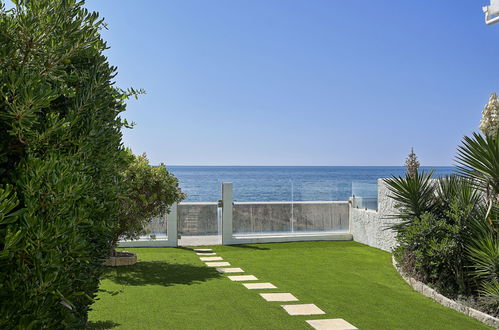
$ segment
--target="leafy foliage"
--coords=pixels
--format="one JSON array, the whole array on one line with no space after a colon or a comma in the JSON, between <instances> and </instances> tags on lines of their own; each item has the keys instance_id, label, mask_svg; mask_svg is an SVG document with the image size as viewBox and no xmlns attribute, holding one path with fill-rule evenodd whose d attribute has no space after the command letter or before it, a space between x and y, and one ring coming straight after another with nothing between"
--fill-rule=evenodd
<instances>
[{"instance_id":1,"label":"leafy foliage","mask_svg":"<svg viewBox=\"0 0 499 330\"><path fill-rule=\"evenodd\" d=\"M123 175L131 159L122 146L121 128L130 126L118 116L124 111L126 98L141 92L133 90L124 91L113 86L117 68L111 67L103 53L107 46L98 33L104 26L97 13L87 12L82 1L70 0L16 0L14 9L6 10L3 3L0 8L0 185L0 264L0 328L17 329L39 329L80 328L85 326L88 311L97 291L102 269L102 262L111 249L121 209L120 201L126 186Z\"/></svg>"},{"instance_id":2,"label":"leafy foliage","mask_svg":"<svg viewBox=\"0 0 499 330\"><path fill-rule=\"evenodd\" d=\"M399 210L403 216L409 217L410 221L405 221L405 226L396 225L392 227L397 231L399 245L394 252L398 259L402 261L405 270L421 280L432 284L442 292L452 295L470 293L470 287L466 284L467 280L466 268L469 263L466 253L467 242L473 234L468 224L475 219L479 210L481 196L473 189L473 185L468 180L455 176L449 176L438 180L434 180L432 184L434 188L433 194L427 198L432 200L432 208L417 216L413 216L414 212L403 207ZM404 178L398 178L399 181L410 181L414 179L408 176Z\"/></svg>"},{"instance_id":3,"label":"leafy foliage","mask_svg":"<svg viewBox=\"0 0 499 330\"><path fill-rule=\"evenodd\" d=\"M129 152L130 164L124 172L125 186L124 192L121 197L121 205L118 226L114 238L116 243L119 238L132 239L136 239L139 235L144 233L144 228L151 218L163 215L169 212L169 208L174 202L178 202L185 198L185 196L178 187L178 180L171 174L167 171L166 167L162 164L156 167L151 167L145 154L140 156L136 156Z\"/></svg>"},{"instance_id":4,"label":"leafy foliage","mask_svg":"<svg viewBox=\"0 0 499 330\"><path fill-rule=\"evenodd\" d=\"M462 228L457 224L451 224L443 219L435 219L430 213L425 213L420 219L416 218L410 227L405 230L399 241L400 246L395 253L405 262L405 269L409 271L420 280L431 283L438 288L441 292L464 293L465 288L463 279L464 273L460 264L462 252L462 241L455 238L462 235Z\"/></svg>"},{"instance_id":5,"label":"leafy foliage","mask_svg":"<svg viewBox=\"0 0 499 330\"><path fill-rule=\"evenodd\" d=\"M475 295L486 311L497 314L499 310L498 284L499 280L499 251L498 220L499 146L497 136L484 136L476 133L471 137L465 137L458 151L459 174L438 179L432 179L432 173L407 173L405 177L395 177L386 180L392 197L397 202L398 214L391 215L402 220L391 227L396 231L399 245L394 253L406 271L421 280L434 286L441 292L451 296L466 295Z\"/></svg>"}]
</instances>

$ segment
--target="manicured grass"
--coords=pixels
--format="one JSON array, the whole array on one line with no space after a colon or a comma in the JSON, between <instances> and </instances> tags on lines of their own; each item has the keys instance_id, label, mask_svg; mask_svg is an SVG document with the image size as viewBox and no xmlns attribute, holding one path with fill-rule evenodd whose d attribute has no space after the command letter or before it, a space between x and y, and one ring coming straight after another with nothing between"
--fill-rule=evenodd
<instances>
[{"instance_id":1,"label":"manicured grass","mask_svg":"<svg viewBox=\"0 0 499 330\"><path fill-rule=\"evenodd\" d=\"M263 281L275 284L279 288L272 290L247 290L241 283L233 282L204 265L190 248L145 248L127 249L138 253L140 263L133 266L110 269L101 283L100 299L94 304L90 317L94 328L107 329L115 328L126 329L310 329L305 320L323 318L343 318L360 329L486 329L489 328L473 319L440 305L412 290L399 276L392 266L390 254L355 242L300 242L233 246L212 246L214 251L235 267L239 267ZM290 292L301 301L295 303L314 303L328 314L316 316L290 316L279 306L286 303L267 302L259 296L258 292Z\"/></svg>"}]
</instances>

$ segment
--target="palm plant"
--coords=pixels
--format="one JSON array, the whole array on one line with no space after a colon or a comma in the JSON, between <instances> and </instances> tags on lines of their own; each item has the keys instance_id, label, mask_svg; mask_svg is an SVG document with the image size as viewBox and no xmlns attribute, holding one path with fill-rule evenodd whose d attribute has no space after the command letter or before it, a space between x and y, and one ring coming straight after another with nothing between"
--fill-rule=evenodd
<instances>
[{"instance_id":1,"label":"palm plant","mask_svg":"<svg viewBox=\"0 0 499 330\"><path fill-rule=\"evenodd\" d=\"M494 304L499 305L499 243L498 236L490 232L488 235L480 237L480 239L474 239L467 249L468 254L472 263L470 274L479 281L479 292L484 296L491 299Z\"/></svg>"},{"instance_id":2,"label":"palm plant","mask_svg":"<svg viewBox=\"0 0 499 330\"><path fill-rule=\"evenodd\" d=\"M496 307L499 303L499 237L498 233L499 203L499 133L493 126L484 131L484 136L474 132L473 137L464 137L463 145L459 147L457 159L459 173L463 176L470 178L476 188L485 198L485 209L477 213L482 215L469 224L474 235L466 249L471 262L469 274L479 281L479 293L484 296L490 298Z\"/></svg>"},{"instance_id":3,"label":"palm plant","mask_svg":"<svg viewBox=\"0 0 499 330\"><path fill-rule=\"evenodd\" d=\"M463 140L463 145L458 147L457 166L459 172L462 176L470 178L477 188L485 194L487 202L487 208L486 219L492 226L494 219L490 216L493 205L499 203L499 137L498 132L494 135L483 136L477 133L473 133L473 137L469 137L465 136Z\"/></svg>"},{"instance_id":4,"label":"palm plant","mask_svg":"<svg viewBox=\"0 0 499 330\"><path fill-rule=\"evenodd\" d=\"M390 216L402 221L390 227L397 232L398 247L393 251L397 258L403 261L405 267L421 278L452 294L478 294L495 314L499 305L499 144L499 101L495 93L486 107L480 128L483 134L475 133L470 137L466 136L458 148L457 163L458 174L434 180L432 178L432 172L407 174L403 177L395 177L385 180L391 193L390 197L397 202L398 213Z\"/></svg>"},{"instance_id":5,"label":"palm plant","mask_svg":"<svg viewBox=\"0 0 499 330\"><path fill-rule=\"evenodd\" d=\"M404 177L393 177L385 180L391 193L389 197L395 200L397 204L396 206L399 210L398 214L390 215L390 217L402 219L402 221L392 226L392 229L399 231L411 224L414 218L420 218L423 213L431 213L437 206L434 196L435 190L435 186L432 180L434 171L424 172L415 171L412 175L408 174Z\"/></svg>"},{"instance_id":6,"label":"palm plant","mask_svg":"<svg viewBox=\"0 0 499 330\"><path fill-rule=\"evenodd\" d=\"M452 203L458 203L460 220L463 223L467 223L479 213L480 207L483 203L483 197L481 193L475 189L473 182L467 178L454 175L450 175L438 179L438 182L436 187L435 198L437 205L437 210L442 217L446 217L446 213Z\"/></svg>"}]
</instances>

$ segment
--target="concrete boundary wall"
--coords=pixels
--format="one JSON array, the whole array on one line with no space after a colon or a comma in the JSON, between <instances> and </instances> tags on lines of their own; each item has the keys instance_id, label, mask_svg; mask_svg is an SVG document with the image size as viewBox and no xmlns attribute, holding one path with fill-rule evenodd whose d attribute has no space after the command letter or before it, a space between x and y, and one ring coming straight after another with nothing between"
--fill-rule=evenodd
<instances>
[{"instance_id":1,"label":"concrete boundary wall","mask_svg":"<svg viewBox=\"0 0 499 330\"><path fill-rule=\"evenodd\" d=\"M294 233L275 235L268 235L264 234L260 235L236 235L232 236L230 240L224 242L224 245L250 244L259 243L270 243L287 242L310 241L348 241L352 240L352 235L347 232L345 233Z\"/></svg>"},{"instance_id":2,"label":"concrete boundary wall","mask_svg":"<svg viewBox=\"0 0 499 330\"><path fill-rule=\"evenodd\" d=\"M179 203L177 210L178 214L177 218L177 222L178 233L183 236L192 236L215 235L219 235L218 212L218 202L194 203L189 202L187 203Z\"/></svg>"},{"instance_id":3,"label":"concrete boundary wall","mask_svg":"<svg viewBox=\"0 0 499 330\"><path fill-rule=\"evenodd\" d=\"M223 207L219 213L218 202L185 202L173 205L167 217L167 239L124 241L119 242L119 247L157 247L178 246L178 234L189 235L213 235L221 232L222 238L222 244L236 244L324 240L352 240L387 251L392 251L396 244L395 233L387 227L395 221L385 217L396 213L392 200L388 197L389 191L383 180L378 179L378 211L354 208L346 201L272 202L233 202L232 183L222 183L222 201ZM221 224L218 218L220 212L222 216Z\"/></svg>"},{"instance_id":4,"label":"concrete boundary wall","mask_svg":"<svg viewBox=\"0 0 499 330\"><path fill-rule=\"evenodd\" d=\"M233 235L268 234L324 232L349 232L349 205L347 201L342 202L332 201L312 201L308 202L235 202L233 206Z\"/></svg>"},{"instance_id":5,"label":"concrete boundary wall","mask_svg":"<svg viewBox=\"0 0 499 330\"><path fill-rule=\"evenodd\" d=\"M196 245L196 238L202 246L206 241L201 237L214 237L221 234L223 245L261 243L325 240L352 240L352 235L349 228L349 205L348 201L252 202L233 202L231 183L223 183L222 188L222 201L218 202L184 202L172 205L171 212L167 215L166 228L166 240L164 235L157 239L145 239L119 242L119 247L174 247L179 245L179 234L182 234L181 244L185 244L182 240L189 239L190 245Z\"/></svg>"},{"instance_id":6,"label":"concrete boundary wall","mask_svg":"<svg viewBox=\"0 0 499 330\"><path fill-rule=\"evenodd\" d=\"M401 220L390 218L390 216L396 214L395 201L389 197L389 189L383 179L378 179L378 211L350 207L350 231L355 241L390 252L397 246L395 231L389 229L389 226Z\"/></svg>"},{"instance_id":7,"label":"concrete boundary wall","mask_svg":"<svg viewBox=\"0 0 499 330\"><path fill-rule=\"evenodd\" d=\"M304 223L310 224L309 229L321 227L317 223L324 225L324 222L329 222L325 227L332 228L330 212L331 208L335 208L339 212L344 214L342 221L348 223L348 202L259 202L242 202L233 203L232 183L223 183L222 188L222 200L223 204L222 219L222 240L224 245L259 243L287 242L300 241L327 240L351 240L352 238L347 225L343 228L338 227L338 232L309 231L293 232L294 228L286 232L234 233L235 226L234 225L234 208L242 208L241 212L248 212L247 207L254 206L258 211L264 214L272 215L274 211L279 213L275 215L280 221L292 223L294 215L286 213L290 206L294 205L297 207L297 211L308 206L315 208L315 211L320 213L310 217L305 217ZM325 210L329 212L327 215L319 214ZM241 225L239 229L245 225L236 224L236 226ZM287 228L285 225L278 228Z\"/></svg>"}]
</instances>

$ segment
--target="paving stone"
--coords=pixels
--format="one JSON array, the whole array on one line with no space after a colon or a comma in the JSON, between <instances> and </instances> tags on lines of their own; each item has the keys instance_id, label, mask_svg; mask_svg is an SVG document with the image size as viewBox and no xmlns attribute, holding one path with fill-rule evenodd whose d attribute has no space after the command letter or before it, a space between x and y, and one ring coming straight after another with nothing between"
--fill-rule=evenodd
<instances>
[{"instance_id":1,"label":"paving stone","mask_svg":"<svg viewBox=\"0 0 499 330\"><path fill-rule=\"evenodd\" d=\"M317 320L307 320L306 322L311 325L314 329L319 330L357 330L357 328L349 323L343 319L321 319Z\"/></svg>"},{"instance_id":2,"label":"paving stone","mask_svg":"<svg viewBox=\"0 0 499 330\"><path fill-rule=\"evenodd\" d=\"M286 311L288 314L293 315L314 315L325 314L325 312L323 311L314 304L297 304L293 305L281 305Z\"/></svg>"},{"instance_id":3,"label":"paving stone","mask_svg":"<svg viewBox=\"0 0 499 330\"><path fill-rule=\"evenodd\" d=\"M282 302L293 301L298 301L298 300L295 296L290 293L260 293L261 296L267 301L278 301Z\"/></svg>"},{"instance_id":4,"label":"paving stone","mask_svg":"<svg viewBox=\"0 0 499 330\"><path fill-rule=\"evenodd\" d=\"M243 272L245 271L240 268L216 268L216 270L220 273L245 273Z\"/></svg>"},{"instance_id":5,"label":"paving stone","mask_svg":"<svg viewBox=\"0 0 499 330\"><path fill-rule=\"evenodd\" d=\"M278 288L271 283L265 282L263 283L243 283L244 286L248 289L273 289Z\"/></svg>"},{"instance_id":6,"label":"paving stone","mask_svg":"<svg viewBox=\"0 0 499 330\"><path fill-rule=\"evenodd\" d=\"M228 262L205 262L205 264L209 267L220 267L228 266L232 265Z\"/></svg>"},{"instance_id":7,"label":"paving stone","mask_svg":"<svg viewBox=\"0 0 499 330\"><path fill-rule=\"evenodd\" d=\"M252 275L238 275L234 276L228 276L229 279L233 281L252 281L257 280L259 279Z\"/></svg>"},{"instance_id":8,"label":"paving stone","mask_svg":"<svg viewBox=\"0 0 499 330\"><path fill-rule=\"evenodd\" d=\"M197 255L202 256L209 256L216 255L216 253L214 252L200 252L196 253Z\"/></svg>"},{"instance_id":9,"label":"paving stone","mask_svg":"<svg viewBox=\"0 0 499 330\"><path fill-rule=\"evenodd\" d=\"M207 249L194 249L195 252L213 252L211 248L210 250L209 248Z\"/></svg>"},{"instance_id":10,"label":"paving stone","mask_svg":"<svg viewBox=\"0 0 499 330\"><path fill-rule=\"evenodd\" d=\"M221 257L200 257L200 260L203 261L220 261L224 259Z\"/></svg>"}]
</instances>

